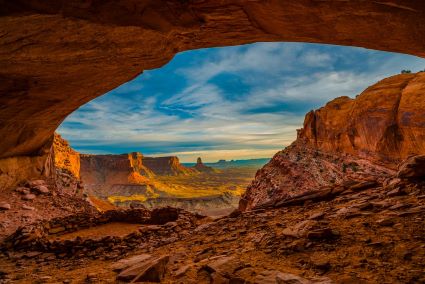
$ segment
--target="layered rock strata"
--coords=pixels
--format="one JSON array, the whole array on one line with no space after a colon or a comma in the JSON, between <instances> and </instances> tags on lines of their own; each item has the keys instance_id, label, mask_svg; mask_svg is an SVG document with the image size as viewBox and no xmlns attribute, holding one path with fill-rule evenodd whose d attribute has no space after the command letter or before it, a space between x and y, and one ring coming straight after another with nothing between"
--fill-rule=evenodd
<instances>
[{"instance_id":1,"label":"layered rock strata","mask_svg":"<svg viewBox=\"0 0 425 284\"><path fill-rule=\"evenodd\" d=\"M240 209L244 210L284 200L300 194L343 183L349 180L368 180L373 179L383 182L397 171L398 164L409 156L425 154L425 71L415 74L402 74L387 78L368 88L354 99L346 97L340 97L333 100L320 109L309 112L305 117L303 128L299 130L297 139L290 146L276 154L269 163L257 172L255 179L248 188L240 203Z\"/></svg>"},{"instance_id":2,"label":"layered rock strata","mask_svg":"<svg viewBox=\"0 0 425 284\"><path fill-rule=\"evenodd\" d=\"M196 171L192 169L184 167L176 156L171 156L167 157L143 157L143 163L156 174L159 175L173 176L180 175L190 175L196 173Z\"/></svg>"}]
</instances>

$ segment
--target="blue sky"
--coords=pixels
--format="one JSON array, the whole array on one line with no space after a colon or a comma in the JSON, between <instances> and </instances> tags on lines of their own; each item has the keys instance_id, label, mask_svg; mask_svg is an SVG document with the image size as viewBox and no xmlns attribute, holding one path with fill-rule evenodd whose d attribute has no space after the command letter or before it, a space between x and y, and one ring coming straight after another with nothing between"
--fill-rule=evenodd
<instances>
[{"instance_id":1,"label":"blue sky","mask_svg":"<svg viewBox=\"0 0 425 284\"><path fill-rule=\"evenodd\" d=\"M204 49L184 52L176 55L174 59L162 68L146 71L135 79L79 108L64 121L58 131L77 150L84 153L122 153L136 151L153 156L176 155L184 162L193 162L199 155L206 161L215 161L219 159L236 159L269 157L292 142L296 136L296 129L301 127L306 112L323 106L327 101L340 96L354 97L367 87L385 77L399 73L403 69L409 69L415 72L425 69L425 59L405 55L369 50L361 48L299 43L259 43L241 46Z\"/></svg>"}]
</instances>

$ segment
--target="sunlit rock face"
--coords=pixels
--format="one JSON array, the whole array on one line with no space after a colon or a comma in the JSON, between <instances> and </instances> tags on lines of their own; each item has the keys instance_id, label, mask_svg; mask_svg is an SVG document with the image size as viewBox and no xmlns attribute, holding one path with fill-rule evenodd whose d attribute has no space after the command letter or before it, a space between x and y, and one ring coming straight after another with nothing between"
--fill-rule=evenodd
<instances>
[{"instance_id":1,"label":"sunlit rock face","mask_svg":"<svg viewBox=\"0 0 425 284\"><path fill-rule=\"evenodd\" d=\"M173 176L182 175L191 175L197 172L193 169L187 168L182 165L179 160L177 156L171 156L167 157L143 157L143 163L156 174L159 175Z\"/></svg>"},{"instance_id":2,"label":"sunlit rock face","mask_svg":"<svg viewBox=\"0 0 425 284\"><path fill-rule=\"evenodd\" d=\"M399 163L410 156L425 154L425 72L414 74L403 74L387 78L368 88L353 100L347 97L336 98L321 108L310 112L305 116L304 127L298 131L298 138L292 145L277 153L270 162L257 172L255 179L248 188L240 203L240 209L244 210L285 199L290 198L296 195L336 184L341 184L348 180L376 180L383 183L388 178L395 175Z\"/></svg>"},{"instance_id":3,"label":"sunlit rock face","mask_svg":"<svg viewBox=\"0 0 425 284\"><path fill-rule=\"evenodd\" d=\"M252 1L232 0L180 1L174 0L75 1L32 0L28 1L3 1L0 10L0 122L0 158L35 155L46 145L56 129L66 116L85 103L128 81L147 69L158 68L170 60L177 52L206 47L233 45L263 41L289 41L342 44L425 56L425 9L422 0L348 1L333 1L292 0Z\"/></svg>"},{"instance_id":4,"label":"sunlit rock face","mask_svg":"<svg viewBox=\"0 0 425 284\"><path fill-rule=\"evenodd\" d=\"M81 179L88 189L100 189L104 188L106 190L111 187L115 186L131 184L136 184L145 185L149 183L149 179L154 173L143 164L143 154L135 152L134 153L115 155L81 155L81 166L80 173Z\"/></svg>"},{"instance_id":5,"label":"sunlit rock face","mask_svg":"<svg viewBox=\"0 0 425 284\"><path fill-rule=\"evenodd\" d=\"M402 74L385 79L368 88L354 100L347 97L341 97L331 101L326 106L307 114L304 123L304 127L299 133L299 139L304 139L308 145L324 151L339 153L339 152L352 154L367 159L396 164L411 155L425 153L425 72L414 74Z\"/></svg>"},{"instance_id":6,"label":"sunlit rock face","mask_svg":"<svg viewBox=\"0 0 425 284\"><path fill-rule=\"evenodd\" d=\"M54 136L53 149L55 166L56 168L67 172L79 180L80 174L80 154L72 148L66 140L62 138L59 134L55 133Z\"/></svg>"}]
</instances>

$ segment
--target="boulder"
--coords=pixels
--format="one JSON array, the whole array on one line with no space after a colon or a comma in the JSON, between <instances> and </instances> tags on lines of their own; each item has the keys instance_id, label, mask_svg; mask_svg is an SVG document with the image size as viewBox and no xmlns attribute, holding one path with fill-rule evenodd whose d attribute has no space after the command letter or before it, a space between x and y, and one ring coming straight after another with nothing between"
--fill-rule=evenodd
<instances>
[{"instance_id":1,"label":"boulder","mask_svg":"<svg viewBox=\"0 0 425 284\"><path fill-rule=\"evenodd\" d=\"M134 265L145 261L151 258L153 256L149 254L140 254L142 255L138 255L128 258L119 260L118 262L114 263L111 267L113 271L118 272L119 272L130 267Z\"/></svg>"},{"instance_id":2,"label":"boulder","mask_svg":"<svg viewBox=\"0 0 425 284\"><path fill-rule=\"evenodd\" d=\"M258 276L255 277L254 282L256 284L312 284L313 282L301 277L294 274L279 272L281 271L271 270L261 272Z\"/></svg>"},{"instance_id":3,"label":"boulder","mask_svg":"<svg viewBox=\"0 0 425 284\"><path fill-rule=\"evenodd\" d=\"M47 183L43 180L31 180L33 181L28 181L27 183L30 188L32 188L40 185L44 185Z\"/></svg>"},{"instance_id":4,"label":"boulder","mask_svg":"<svg viewBox=\"0 0 425 284\"><path fill-rule=\"evenodd\" d=\"M163 225L169 222L172 222L177 220L179 215L179 209L170 207L165 207L161 208L157 208L151 211L151 217L149 221L150 224L161 225Z\"/></svg>"},{"instance_id":5,"label":"boulder","mask_svg":"<svg viewBox=\"0 0 425 284\"><path fill-rule=\"evenodd\" d=\"M425 155L416 155L418 156L414 156L407 159L399 165L399 170L397 175L399 178L406 179L425 179Z\"/></svg>"},{"instance_id":6,"label":"boulder","mask_svg":"<svg viewBox=\"0 0 425 284\"><path fill-rule=\"evenodd\" d=\"M22 209L27 210L35 210L35 208L31 206L25 205L26 204L22 205Z\"/></svg>"},{"instance_id":7,"label":"boulder","mask_svg":"<svg viewBox=\"0 0 425 284\"><path fill-rule=\"evenodd\" d=\"M0 202L0 210L9 210L11 209L11 205L5 202Z\"/></svg>"},{"instance_id":8,"label":"boulder","mask_svg":"<svg viewBox=\"0 0 425 284\"><path fill-rule=\"evenodd\" d=\"M47 194L49 193L49 189L46 186L42 185L38 185L34 187L33 186L32 191L37 193L40 194Z\"/></svg>"},{"instance_id":9,"label":"boulder","mask_svg":"<svg viewBox=\"0 0 425 284\"><path fill-rule=\"evenodd\" d=\"M29 194L25 194L22 198L22 199L28 201L33 200L37 197L33 194L27 193Z\"/></svg>"},{"instance_id":10,"label":"boulder","mask_svg":"<svg viewBox=\"0 0 425 284\"><path fill-rule=\"evenodd\" d=\"M285 228L282 232L283 235L292 237L297 238L304 237L309 231L313 226L317 224L317 222L312 220L305 220L293 226Z\"/></svg>"},{"instance_id":11,"label":"boulder","mask_svg":"<svg viewBox=\"0 0 425 284\"><path fill-rule=\"evenodd\" d=\"M169 259L169 255L159 256L161 257L150 258L139 263L134 265L133 265L128 268L124 270L117 276L117 280L123 281L142 282L155 282L159 283L164 276Z\"/></svg>"},{"instance_id":12,"label":"boulder","mask_svg":"<svg viewBox=\"0 0 425 284\"><path fill-rule=\"evenodd\" d=\"M26 194L30 193L30 189L26 187L17 187L16 189L15 187L15 192L21 193L22 194Z\"/></svg>"},{"instance_id":13,"label":"boulder","mask_svg":"<svg viewBox=\"0 0 425 284\"><path fill-rule=\"evenodd\" d=\"M242 266L243 266L239 260L238 260L233 256L217 256L219 257L215 257L211 258L209 262L201 268L207 271L211 274L219 274L224 277L226 278L230 278L236 270Z\"/></svg>"},{"instance_id":14,"label":"boulder","mask_svg":"<svg viewBox=\"0 0 425 284\"><path fill-rule=\"evenodd\" d=\"M324 240L328 240L333 239L339 237L339 232L333 230L329 228L320 228L320 229L309 231L307 234L307 238L311 240L317 240L315 241Z\"/></svg>"}]
</instances>

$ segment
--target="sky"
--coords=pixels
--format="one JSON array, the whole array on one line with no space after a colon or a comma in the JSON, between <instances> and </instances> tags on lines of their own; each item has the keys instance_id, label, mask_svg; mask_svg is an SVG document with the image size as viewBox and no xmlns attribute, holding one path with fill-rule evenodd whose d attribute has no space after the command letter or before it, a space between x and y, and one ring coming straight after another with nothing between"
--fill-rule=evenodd
<instances>
[{"instance_id":1,"label":"sky","mask_svg":"<svg viewBox=\"0 0 425 284\"><path fill-rule=\"evenodd\" d=\"M182 162L194 162L199 155L208 163L223 159L244 159L269 157L291 143L296 137L296 129L301 128L306 112L319 108L335 97L348 96L353 98L367 87L384 78L396 74L405 68L414 72L425 69L425 59L412 56L353 47L300 43L257 43L248 45L194 50L177 54L168 64L158 69L148 70L133 80L82 106L63 121L58 131L78 152L95 154L141 152L148 156L160 156L177 155Z\"/></svg>"}]
</instances>

